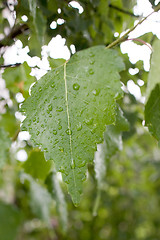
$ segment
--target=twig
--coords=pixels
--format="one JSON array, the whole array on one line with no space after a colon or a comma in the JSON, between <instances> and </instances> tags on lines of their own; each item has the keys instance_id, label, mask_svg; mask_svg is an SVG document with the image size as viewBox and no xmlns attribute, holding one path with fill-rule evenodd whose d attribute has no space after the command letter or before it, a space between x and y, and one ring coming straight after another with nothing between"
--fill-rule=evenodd
<instances>
[{"instance_id":1,"label":"twig","mask_svg":"<svg viewBox=\"0 0 160 240\"><path fill-rule=\"evenodd\" d=\"M29 29L28 25L27 24L23 24L19 26L15 26L9 34L0 41L0 48L7 46L9 46L13 43L13 39L19 35L23 33Z\"/></svg>"},{"instance_id":2,"label":"twig","mask_svg":"<svg viewBox=\"0 0 160 240\"><path fill-rule=\"evenodd\" d=\"M133 13L124 9L123 9L111 4L109 4L109 7L114 9L118 11L128 15L136 18L141 17L138 15L136 15Z\"/></svg>"},{"instance_id":3,"label":"twig","mask_svg":"<svg viewBox=\"0 0 160 240\"><path fill-rule=\"evenodd\" d=\"M16 141L17 138L19 134L20 130L21 129L17 129L17 132L16 130L15 134L12 139L12 142Z\"/></svg>"},{"instance_id":4,"label":"twig","mask_svg":"<svg viewBox=\"0 0 160 240\"><path fill-rule=\"evenodd\" d=\"M129 33L131 33L136 27L142 23L150 16L155 12L158 12L156 11L160 10L160 4L159 4L153 9L155 10L141 20L134 26L130 29L121 37L110 44L105 48L107 49L111 48L124 41L127 40Z\"/></svg>"},{"instance_id":5,"label":"twig","mask_svg":"<svg viewBox=\"0 0 160 240\"><path fill-rule=\"evenodd\" d=\"M21 65L21 63L17 63L13 64L9 64L5 65L0 65L0 68L7 68L12 67L16 67Z\"/></svg>"}]
</instances>

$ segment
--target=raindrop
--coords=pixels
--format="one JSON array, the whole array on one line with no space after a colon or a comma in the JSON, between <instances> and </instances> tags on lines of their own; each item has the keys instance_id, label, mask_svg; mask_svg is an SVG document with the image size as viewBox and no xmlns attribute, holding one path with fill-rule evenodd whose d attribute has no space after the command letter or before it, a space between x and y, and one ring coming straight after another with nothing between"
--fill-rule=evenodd
<instances>
[{"instance_id":1,"label":"raindrop","mask_svg":"<svg viewBox=\"0 0 160 240\"><path fill-rule=\"evenodd\" d=\"M36 118L37 117L33 118L33 122L36 122Z\"/></svg>"},{"instance_id":2,"label":"raindrop","mask_svg":"<svg viewBox=\"0 0 160 240\"><path fill-rule=\"evenodd\" d=\"M79 164L78 165L79 169L80 168L85 166L86 162L84 161L83 161Z\"/></svg>"},{"instance_id":3,"label":"raindrop","mask_svg":"<svg viewBox=\"0 0 160 240\"><path fill-rule=\"evenodd\" d=\"M52 110L52 105L49 105L48 108L51 112Z\"/></svg>"},{"instance_id":4,"label":"raindrop","mask_svg":"<svg viewBox=\"0 0 160 240\"><path fill-rule=\"evenodd\" d=\"M96 62L93 60L91 60L90 63L92 65Z\"/></svg>"},{"instance_id":5,"label":"raindrop","mask_svg":"<svg viewBox=\"0 0 160 240\"><path fill-rule=\"evenodd\" d=\"M72 133L73 132L69 129L67 129L66 132L67 135L71 135Z\"/></svg>"},{"instance_id":6,"label":"raindrop","mask_svg":"<svg viewBox=\"0 0 160 240\"><path fill-rule=\"evenodd\" d=\"M94 73L93 69L89 69L89 73L90 75L94 74Z\"/></svg>"},{"instance_id":7,"label":"raindrop","mask_svg":"<svg viewBox=\"0 0 160 240\"><path fill-rule=\"evenodd\" d=\"M44 128L44 124L41 124L41 127Z\"/></svg>"},{"instance_id":8,"label":"raindrop","mask_svg":"<svg viewBox=\"0 0 160 240\"><path fill-rule=\"evenodd\" d=\"M52 114L49 114L50 119L52 116Z\"/></svg>"},{"instance_id":9,"label":"raindrop","mask_svg":"<svg viewBox=\"0 0 160 240\"><path fill-rule=\"evenodd\" d=\"M60 107L55 111L62 112L64 110L62 109L64 108Z\"/></svg>"},{"instance_id":10,"label":"raindrop","mask_svg":"<svg viewBox=\"0 0 160 240\"><path fill-rule=\"evenodd\" d=\"M74 84L73 85L73 89L77 91L78 89L79 91L80 85L76 83Z\"/></svg>"},{"instance_id":11,"label":"raindrop","mask_svg":"<svg viewBox=\"0 0 160 240\"><path fill-rule=\"evenodd\" d=\"M80 121L77 125L77 131L80 131L82 129L82 125Z\"/></svg>"},{"instance_id":12,"label":"raindrop","mask_svg":"<svg viewBox=\"0 0 160 240\"><path fill-rule=\"evenodd\" d=\"M71 169L75 169L75 163L72 159L71 168Z\"/></svg>"},{"instance_id":13,"label":"raindrop","mask_svg":"<svg viewBox=\"0 0 160 240\"><path fill-rule=\"evenodd\" d=\"M93 118L88 118L90 119L86 119L85 122L87 125L91 125L93 122Z\"/></svg>"},{"instance_id":14,"label":"raindrop","mask_svg":"<svg viewBox=\"0 0 160 240\"><path fill-rule=\"evenodd\" d=\"M63 147L59 147L59 151L62 152L64 152L64 148Z\"/></svg>"},{"instance_id":15,"label":"raindrop","mask_svg":"<svg viewBox=\"0 0 160 240\"><path fill-rule=\"evenodd\" d=\"M57 135L57 131L55 130L53 130L53 134L56 135Z\"/></svg>"},{"instance_id":16,"label":"raindrop","mask_svg":"<svg viewBox=\"0 0 160 240\"><path fill-rule=\"evenodd\" d=\"M59 124L58 129L61 130L62 128L61 124L60 126Z\"/></svg>"},{"instance_id":17,"label":"raindrop","mask_svg":"<svg viewBox=\"0 0 160 240\"><path fill-rule=\"evenodd\" d=\"M90 57L94 57L96 55L92 53L89 54Z\"/></svg>"},{"instance_id":18,"label":"raindrop","mask_svg":"<svg viewBox=\"0 0 160 240\"><path fill-rule=\"evenodd\" d=\"M51 86L53 89L55 86L55 84L53 82Z\"/></svg>"},{"instance_id":19,"label":"raindrop","mask_svg":"<svg viewBox=\"0 0 160 240\"><path fill-rule=\"evenodd\" d=\"M39 86L39 92L43 91L42 90L41 86L40 88Z\"/></svg>"},{"instance_id":20,"label":"raindrop","mask_svg":"<svg viewBox=\"0 0 160 240\"><path fill-rule=\"evenodd\" d=\"M58 98L55 96L54 95L53 100L56 100Z\"/></svg>"},{"instance_id":21,"label":"raindrop","mask_svg":"<svg viewBox=\"0 0 160 240\"><path fill-rule=\"evenodd\" d=\"M40 131L37 131L36 133L37 137L40 133Z\"/></svg>"},{"instance_id":22,"label":"raindrop","mask_svg":"<svg viewBox=\"0 0 160 240\"><path fill-rule=\"evenodd\" d=\"M100 92L100 90L96 90L96 89L91 92L96 96L98 96Z\"/></svg>"},{"instance_id":23,"label":"raindrop","mask_svg":"<svg viewBox=\"0 0 160 240\"><path fill-rule=\"evenodd\" d=\"M58 139L55 139L55 144L56 144L60 141Z\"/></svg>"},{"instance_id":24,"label":"raindrop","mask_svg":"<svg viewBox=\"0 0 160 240\"><path fill-rule=\"evenodd\" d=\"M65 170L63 166L62 166L57 170L60 171L58 172L65 173Z\"/></svg>"}]
</instances>

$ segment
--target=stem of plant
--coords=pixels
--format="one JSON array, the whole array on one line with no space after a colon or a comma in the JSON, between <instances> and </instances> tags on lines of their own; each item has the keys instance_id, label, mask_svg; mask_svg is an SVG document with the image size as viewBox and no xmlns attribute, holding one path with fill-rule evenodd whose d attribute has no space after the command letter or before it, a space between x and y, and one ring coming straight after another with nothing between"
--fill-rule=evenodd
<instances>
[{"instance_id":1,"label":"stem of plant","mask_svg":"<svg viewBox=\"0 0 160 240\"><path fill-rule=\"evenodd\" d=\"M121 37L110 44L105 48L107 49L111 48L115 46L120 43L127 40L128 39L128 35L134 30L137 28L136 27L142 23L150 16L155 12L158 12L156 11L160 10L160 4L159 4L153 9L155 10L141 20L134 26L130 29Z\"/></svg>"}]
</instances>

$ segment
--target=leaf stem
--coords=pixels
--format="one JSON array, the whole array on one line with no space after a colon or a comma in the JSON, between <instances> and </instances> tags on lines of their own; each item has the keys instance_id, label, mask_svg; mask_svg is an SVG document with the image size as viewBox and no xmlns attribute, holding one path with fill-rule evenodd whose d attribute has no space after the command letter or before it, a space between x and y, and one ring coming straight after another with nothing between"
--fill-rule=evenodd
<instances>
[{"instance_id":1,"label":"leaf stem","mask_svg":"<svg viewBox=\"0 0 160 240\"><path fill-rule=\"evenodd\" d=\"M130 33L134 30L135 30L136 27L142 23L150 16L155 12L158 12L156 11L160 10L160 4L159 4L153 9L155 10L148 15L142 19L134 26L130 29L121 37L110 44L105 48L107 49L111 48L122 42L127 40L129 33Z\"/></svg>"}]
</instances>

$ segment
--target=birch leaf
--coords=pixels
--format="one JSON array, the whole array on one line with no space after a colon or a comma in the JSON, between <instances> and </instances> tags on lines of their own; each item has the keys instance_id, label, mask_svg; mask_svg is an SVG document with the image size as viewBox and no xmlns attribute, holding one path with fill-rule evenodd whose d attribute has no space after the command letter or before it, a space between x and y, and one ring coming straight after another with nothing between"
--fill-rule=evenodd
<instances>
[{"instance_id":1,"label":"birch leaf","mask_svg":"<svg viewBox=\"0 0 160 240\"><path fill-rule=\"evenodd\" d=\"M151 61L151 68L149 73L146 98L145 113L145 123L147 127L148 125L149 130L154 137L160 142L160 70L159 66L160 56L159 51L160 53L160 40L156 40L154 43L153 48L153 53Z\"/></svg>"},{"instance_id":2,"label":"birch leaf","mask_svg":"<svg viewBox=\"0 0 160 240\"><path fill-rule=\"evenodd\" d=\"M97 46L79 52L72 56L69 62L65 62L63 65L52 70L44 76L32 87L31 95L22 106L22 111L25 112L26 118L23 123L22 130L27 130L31 134L31 138L34 146L38 146L42 149L47 160L54 160L56 170L62 173L63 179L68 186L68 190L72 197L74 204L78 205L80 201L80 197L82 190L82 183L85 179L85 175L87 167L87 163L92 162L94 158L94 153L97 144L103 142L103 134L107 125L115 122L115 100L123 96L121 88L120 77L118 72L124 69L124 65L121 59L115 50L106 50L104 46Z\"/></svg>"}]
</instances>

